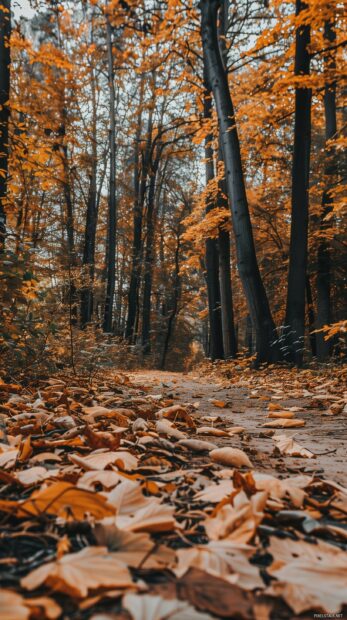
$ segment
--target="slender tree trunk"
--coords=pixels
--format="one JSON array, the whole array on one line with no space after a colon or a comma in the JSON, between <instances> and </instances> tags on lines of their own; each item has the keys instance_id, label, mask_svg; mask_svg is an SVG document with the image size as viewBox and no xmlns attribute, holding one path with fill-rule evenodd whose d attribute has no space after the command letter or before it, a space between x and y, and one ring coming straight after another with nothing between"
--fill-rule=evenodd
<instances>
[{"instance_id":1,"label":"slender tree trunk","mask_svg":"<svg viewBox=\"0 0 347 620\"><path fill-rule=\"evenodd\" d=\"M295 110L294 145L292 171L292 203L288 282L285 326L284 355L287 360L299 366L302 364L304 349L305 319L305 296L307 261L308 231L309 201L309 176L311 132L311 89L303 87L297 87L295 91ZM310 41L310 25L300 25L296 31L295 64L295 76L308 76L310 72L310 54L308 48ZM297 17L307 8L307 4L301 0L296 0L296 11Z\"/></svg>"},{"instance_id":2,"label":"slender tree trunk","mask_svg":"<svg viewBox=\"0 0 347 620\"><path fill-rule=\"evenodd\" d=\"M98 209L97 182L97 117L96 84L94 67L91 63L90 70L91 96L92 110L91 160L90 171L90 182L87 203L87 207L82 264L83 264L82 272L83 284L82 282L81 296L80 319L82 328L91 322L93 310L93 289L95 266L95 250ZM93 13L91 19L91 32L90 43L93 44Z\"/></svg>"},{"instance_id":3,"label":"slender tree trunk","mask_svg":"<svg viewBox=\"0 0 347 620\"><path fill-rule=\"evenodd\" d=\"M223 336L223 344L224 354L226 359L235 358L237 354L237 342L235 330L231 276L230 236L229 231L221 226L219 230L218 242L219 258L219 273L221 300L222 326ZM217 202L218 208L228 209L228 204L224 178L219 183Z\"/></svg>"},{"instance_id":4,"label":"slender tree trunk","mask_svg":"<svg viewBox=\"0 0 347 620\"><path fill-rule=\"evenodd\" d=\"M142 126L142 107L144 92L144 75L141 76L139 109L137 121L137 127L135 139L134 176L134 200L133 223L133 235L132 264L130 282L128 297L128 308L127 321L125 335L128 341L133 343L136 339L139 304L139 294L141 275L142 237L144 202L146 191L150 155L152 143L152 125L153 111L151 107L148 118L146 144L142 159L140 176L140 145Z\"/></svg>"},{"instance_id":5,"label":"slender tree trunk","mask_svg":"<svg viewBox=\"0 0 347 620\"><path fill-rule=\"evenodd\" d=\"M224 358L222 325L221 300L219 277L219 259L218 242L217 238L210 237L206 239L205 248L205 256L206 278L208 298L209 318L210 333L209 342L209 354L212 360L220 359ZM212 136L210 133L205 140L205 168L207 193L206 208L206 214L213 210L216 205L213 198L210 194L208 187L209 182L213 181L215 176L214 171L213 151L212 142ZM206 92L204 99L204 119L210 119L212 114L212 105L211 94Z\"/></svg>"},{"instance_id":6,"label":"slender tree trunk","mask_svg":"<svg viewBox=\"0 0 347 620\"><path fill-rule=\"evenodd\" d=\"M317 328L319 329L332 322L331 299L331 253L329 239L327 234L331 225L328 217L333 208L333 199L330 194L330 190L333 183L333 179L336 174L336 155L333 148L329 145L329 141L335 137L337 132L336 99L336 83L335 78L336 64L335 51L333 50L325 56L325 67L326 79L324 96L326 148L324 169L325 183L326 184L322 199L322 209L320 225L320 231L321 235L318 248L317 259ZM331 353L332 347L332 340L325 341L323 333L316 333L317 345L317 356L320 361L327 359ZM325 23L325 39L327 47L333 46L336 39L334 21Z\"/></svg>"},{"instance_id":7,"label":"slender tree trunk","mask_svg":"<svg viewBox=\"0 0 347 620\"><path fill-rule=\"evenodd\" d=\"M173 334L175 322L178 311L178 306L181 294L181 289L180 266L179 262L180 246L180 235L178 231L177 236L177 242L175 250L174 272L174 276L171 308L169 311L169 315L167 327L162 354L159 367L160 369L164 369L171 339Z\"/></svg>"},{"instance_id":8,"label":"slender tree trunk","mask_svg":"<svg viewBox=\"0 0 347 620\"><path fill-rule=\"evenodd\" d=\"M230 94L227 76L219 48L217 19L220 0L201 0L201 31L204 57L208 80L213 92L218 118L228 194L232 215L238 266L256 336L257 362L264 362L278 360L278 349L275 343L277 336L264 286L261 278L257 261L243 175L240 148L232 100Z\"/></svg>"},{"instance_id":9,"label":"slender tree trunk","mask_svg":"<svg viewBox=\"0 0 347 620\"><path fill-rule=\"evenodd\" d=\"M144 279L143 298L142 321L142 351L144 355L149 354L151 349L150 337L151 323L151 305L152 283L154 256L155 217L155 202L156 180L159 163L159 155L157 155L152 165L149 180L149 184L146 219L146 244L144 260Z\"/></svg>"},{"instance_id":10,"label":"slender tree trunk","mask_svg":"<svg viewBox=\"0 0 347 620\"><path fill-rule=\"evenodd\" d=\"M8 165L9 143L9 125L10 109L9 105L10 91L10 65L11 61L10 50L11 20L11 0L2 0L2 9L0 12L0 174L0 253L4 251L6 230L6 215L5 208L7 197Z\"/></svg>"},{"instance_id":11,"label":"slender tree trunk","mask_svg":"<svg viewBox=\"0 0 347 620\"><path fill-rule=\"evenodd\" d=\"M115 96L114 73L112 42L112 27L108 16L106 16L106 30L107 46L108 68L109 102L109 132L110 154L110 169L109 186L108 209L107 267L106 288L103 328L104 332L112 332L113 307L115 288L115 263L116 241L117 208L116 201L116 146L115 141L116 137L115 132Z\"/></svg>"},{"instance_id":12,"label":"slender tree trunk","mask_svg":"<svg viewBox=\"0 0 347 620\"><path fill-rule=\"evenodd\" d=\"M311 284L309 276L307 274L306 283L306 293L307 311L309 330L309 337L312 355L315 357L317 353L316 342L316 334L314 333L315 329L315 316L313 303L312 292Z\"/></svg>"}]
</instances>

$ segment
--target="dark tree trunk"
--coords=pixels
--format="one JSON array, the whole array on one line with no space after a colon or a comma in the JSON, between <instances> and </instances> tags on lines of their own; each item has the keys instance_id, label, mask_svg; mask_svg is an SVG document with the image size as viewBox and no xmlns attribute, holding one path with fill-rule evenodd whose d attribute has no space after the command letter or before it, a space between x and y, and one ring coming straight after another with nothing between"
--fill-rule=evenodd
<instances>
[{"instance_id":1,"label":"dark tree trunk","mask_svg":"<svg viewBox=\"0 0 347 620\"><path fill-rule=\"evenodd\" d=\"M155 216L155 202L156 180L159 163L159 155L157 155L151 167L149 182L146 221L146 244L144 260L144 275L143 296L142 319L142 334L141 341L143 354L146 355L150 353L151 347L150 337L151 323L151 307L152 281L154 257Z\"/></svg>"},{"instance_id":2,"label":"dark tree trunk","mask_svg":"<svg viewBox=\"0 0 347 620\"><path fill-rule=\"evenodd\" d=\"M202 17L201 30L204 56L208 80L214 96L220 129L220 142L222 148L229 202L232 213L238 268L245 293L256 336L257 363L278 360L278 349L274 342L277 338L275 326L271 314L265 289L261 278L257 261L243 175L240 148L233 107L226 72L219 49L217 19L220 0L202 0L200 4Z\"/></svg>"},{"instance_id":3,"label":"dark tree trunk","mask_svg":"<svg viewBox=\"0 0 347 620\"><path fill-rule=\"evenodd\" d=\"M332 225L328 218L333 208L333 200L330 194L330 190L333 184L334 175L336 175L336 155L333 149L329 148L328 141L334 138L337 132L336 101L336 86L335 75L336 65L335 50L325 56L325 67L326 79L324 97L326 149L324 171L326 185L322 199L322 209L320 225L321 237L319 243L317 257L317 328L319 329L332 322L331 301L331 252L327 233ZM317 356L320 361L327 359L331 353L332 347L332 340L325 341L323 333L316 333L317 345ZM336 39L336 35L333 22L326 22L325 27L325 35L326 47L332 47Z\"/></svg>"},{"instance_id":4,"label":"dark tree trunk","mask_svg":"<svg viewBox=\"0 0 347 620\"><path fill-rule=\"evenodd\" d=\"M116 137L115 132L115 97L114 74L112 40L112 27L107 16L106 21L108 67L109 103L109 132L110 154L110 168L109 187L108 210L107 266L106 289L103 328L104 332L112 332L113 307L115 288L115 264L116 242L117 207L116 202L116 146L115 141Z\"/></svg>"},{"instance_id":5,"label":"dark tree trunk","mask_svg":"<svg viewBox=\"0 0 347 620\"><path fill-rule=\"evenodd\" d=\"M139 295L141 275L142 239L143 217L144 206L152 143L152 117L153 111L151 107L148 119L146 145L142 158L140 176L140 144L142 125L142 105L144 90L144 77L141 76L139 110L137 122L137 128L135 140L134 175L134 196L133 229L132 264L128 299L128 310L125 336L130 343L134 342L136 337L139 312Z\"/></svg>"},{"instance_id":6,"label":"dark tree trunk","mask_svg":"<svg viewBox=\"0 0 347 620\"><path fill-rule=\"evenodd\" d=\"M10 65L11 61L10 50L11 20L11 0L3 0L0 15L0 173L0 253L4 251L6 230L6 217L5 206L7 198L8 164L9 144L8 146L9 134L9 123L10 109L9 105L10 91Z\"/></svg>"},{"instance_id":7,"label":"dark tree trunk","mask_svg":"<svg viewBox=\"0 0 347 620\"><path fill-rule=\"evenodd\" d=\"M177 242L175 250L174 275L172 298L167 327L159 368L163 370L165 367L166 359L174 329L176 317L178 312L178 306L181 294L181 289L180 266L179 262L180 246L180 236L178 231L177 236Z\"/></svg>"},{"instance_id":8,"label":"dark tree trunk","mask_svg":"<svg viewBox=\"0 0 347 620\"><path fill-rule=\"evenodd\" d=\"M295 110L294 143L292 170L292 203L288 282L286 313L285 324L284 353L285 359L299 366L302 364L304 349L305 319L305 295L307 260L308 230L309 198L309 176L311 132L311 89L303 87L295 89ZM310 41L310 25L300 25L296 31L295 64L295 76L308 76L310 72L310 54L308 48ZM296 0L296 14L299 15L308 6L301 0Z\"/></svg>"},{"instance_id":9,"label":"dark tree trunk","mask_svg":"<svg viewBox=\"0 0 347 620\"><path fill-rule=\"evenodd\" d=\"M205 256L206 278L208 298L209 318L210 333L209 338L209 355L212 360L220 359L224 359L223 340L220 287L219 280L219 261L218 242L217 238L206 238L205 249ZM207 194L206 207L206 215L215 208L215 200L210 194L208 187L208 183L214 180L214 169L212 139L212 135L208 135L205 140L205 165ZM204 98L204 119L210 119L212 114L212 105L211 94L207 92Z\"/></svg>"},{"instance_id":10,"label":"dark tree trunk","mask_svg":"<svg viewBox=\"0 0 347 620\"><path fill-rule=\"evenodd\" d=\"M313 302L311 284L309 276L307 274L306 283L306 294L307 310L309 330L309 336L311 351L313 356L315 357L317 353L316 344L316 334L314 333L315 329L315 316Z\"/></svg>"},{"instance_id":11,"label":"dark tree trunk","mask_svg":"<svg viewBox=\"0 0 347 620\"><path fill-rule=\"evenodd\" d=\"M97 204L96 169L96 159L92 162L92 166L87 208L83 255L83 275L84 283L81 292L81 328L85 327L92 320L93 306L93 288L95 264L95 244L96 238L97 216L98 209Z\"/></svg>"},{"instance_id":12,"label":"dark tree trunk","mask_svg":"<svg viewBox=\"0 0 347 620\"><path fill-rule=\"evenodd\" d=\"M91 322L93 310L93 289L95 266L95 250L98 209L97 180L97 112L96 89L94 65L91 65L90 71L92 114L92 140L89 190L88 194L86 220L85 226L82 264L83 264L80 315L81 327L84 328L87 324ZM91 44L93 44L93 31L91 25Z\"/></svg>"},{"instance_id":13,"label":"dark tree trunk","mask_svg":"<svg viewBox=\"0 0 347 620\"><path fill-rule=\"evenodd\" d=\"M221 305L222 320L223 342L224 355L226 359L231 358L235 358L237 354L237 342L235 330L231 278L231 273L230 236L229 231L221 226L219 232L218 240L219 260L219 277L220 283ZM218 208L228 208L228 203L224 179L219 182L217 202Z\"/></svg>"}]
</instances>

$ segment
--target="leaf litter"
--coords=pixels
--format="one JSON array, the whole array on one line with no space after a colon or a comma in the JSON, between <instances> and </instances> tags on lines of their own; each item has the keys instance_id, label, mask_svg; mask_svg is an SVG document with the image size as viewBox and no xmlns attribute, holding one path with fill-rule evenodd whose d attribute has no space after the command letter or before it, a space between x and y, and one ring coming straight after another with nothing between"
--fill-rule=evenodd
<instances>
[{"instance_id":1,"label":"leaf litter","mask_svg":"<svg viewBox=\"0 0 347 620\"><path fill-rule=\"evenodd\" d=\"M208 415L196 402L175 403L175 396L166 388L159 394L152 394L150 386L133 383L126 374L111 374L89 381L68 376L54 377L35 386L8 385L1 391L0 484L0 577L0 620L58 618L160 620L206 620L215 618L266 619L312 617L312 613L344 613L347 605L347 489L342 485L315 475L289 475L280 466L270 473L262 467L269 456L255 451L247 441L247 430L238 424L230 426L230 417ZM330 392L317 391L307 371L285 387L260 374L260 389L252 387L252 380L245 371L238 380L250 388L252 400L268 395L268 414L277 429L301 424L302 408L278 403L294 393L301 398L324 403L324 413L341 415L339 384L330 384ZM280 464L281 456L309 459L316 457L293 436L276 430L271 438ZM233 408L233 401L216 398L209 402L221 410ZM213 436L213 442L199 438Z\"/></svg>"}]
</instances>

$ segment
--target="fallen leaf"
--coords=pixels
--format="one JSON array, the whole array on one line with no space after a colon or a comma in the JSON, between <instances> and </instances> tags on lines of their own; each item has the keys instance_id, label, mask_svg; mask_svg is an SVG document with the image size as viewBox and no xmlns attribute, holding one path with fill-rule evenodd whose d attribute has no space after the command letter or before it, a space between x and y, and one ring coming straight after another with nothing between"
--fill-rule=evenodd
<instances>
[{"instance_id":1,"label":"fallen leaf","mask_svg":"<svg viewBox=\"0 0 347 620\"><path fill-rule=\"evenodd\" d=\"M252 464L245 452L237 448L226 447L214 449L210 452L210 456L213 461L226 466L243 467L252 467Z\"/></svg>"},{"instance_id":2,"label":"fallen leaf","mask_svg":"<svg viewBox=\"0 0 347 620\"><path fill-rule=\"evenodd\" d=\"M25 599L19 594L10 590L4 589L0 589L0 620L28 620L30 616L30 611L25 603Z\"/></svg>"},{"instance_id":3,"label":"fallen leaf","mask_svg":"<svg viewBox=\"0 0 347 620\"><path fill-rule=\"evenodd\" d=\"M281 595L296 615L312 609L317 609L329 614L338 614L343 604L347 604L347 554L336 547L320 541L315 544L310 544L303 541L283 540L271 538L270 547L266 550L274 557L274 563L266 570L278 580L272 583L267 592L276 596Z\"/></svg>"},{"instance_id":4,"label":"fallen leaf","mask_svg":"<svg viewBox=\"0 0 347 620\"><path fill-rule=\"evenodd\" d=\"M183 576L191 567L198 568L216 576L227 580L247 590L252 590L258 588L265 588L264 583L260 576L259 569L253 564L249 563L249 558L254 555L255 549L249 545L232 543L227 540L210 542L206 545L200 545L189 548L177 550L178 564L174 570L175 574L179 577Z\"/></svg>"},{"instance_id":5,"label":"fallen leaf","mask_svg":"<svg viewBox=\"0 0 347 620\"><path fill-rule=\"evenodd\" d=\"M133 620L212 620L210 615L200 612L195 609L186 602L175 599L167 600L161 597L148 594L140 595L128 593L122 598L122 605L129 613Z\"/></svg>"},{"instance_id":6,"label":"fallen leaf","mask_svg":"<svg viewBox=\"0 0 347 620\"><path fill-rule=\"evenodd\" d=\"M225 581L206 572L196 568L191 568L177 583L176 587L180 598L187 600L197 608L223 618L239 618L245 620L249 620L253 617L250 599L248 594L239 587L230 583L225 588Z\"/></svg>"},{"instance_id":7,"label":"fallen leaf","mask_svg":"<svg viewBox=\"0 0 347 620\"><path fill-rule=\"evenodd\" d=\"M305 448L295 441L293 437L283 434L281 435L274 435L273 437L276 447L283 455L299 457L308 458L316 458L312 452Z\"/></svg>"},{"instance_id":8,"label":"fallen leaf","mask_svg":"<svg viewBox=\"0 0 347 620\"><path fill-rule=\"evenodd\" d=\"M223 504L218 510L218 505L216 511L215 516L205 518L204 526L208 537L212 540L218 540L225 539L239 543L249 543L255 535L258 526L261 522L264 516L264 511L268 495L266 492L260 492L248 498L244 491L241 491L231 499L233 503Z\"/></svg>"},{"instance_id":9,"label":"fallen leaf","mask_svg":"<svg viewBox=\"0 0 347 620\"><path fill-rule=\"evenodd\" d=\"M191 450L197 452L203 452L210 451L216 448L216 445L210 442L200 440L192 439L183 439L178 442L178 444Z\"/></svg>"},{"instance_id":10,"label":"fallen leaf","mask_svg":"<svg viewBox=\"0 0 347 620\"><path fill-rule=\"evenodd\" d=\"M89 590L95 590L100 587L115 587L120 588L135 587L130 574L125 564L119 561L114 553L108 551L106 547L87 547L76 553L68 554L57 560L41 566L33 570L25 577L21 579L21 586L28 590L33 590L44 584L49 588L77 597L86 597Z\"/></svg>"},{"instance_id":11,"label":"fallen leaf","mask_svg":"<svg viewBox=\"0 0 347 620\"><path fill-rule=\"evenodd\" d=\"M72 518L78 520L83 520L88 514L97 519L101 519L105 517L113 515L115 511L113 507L107 504L106 500L102 495L78 488L74 485L66 482L55 482L43 490L35 491L26 501L15 503L14 512L20 517L25 517L29 515L38 516L46 513L62 517L67 519Z\"/></svg>"},{"instance_id":12,"label":"fallen leaf","mask_svg":"<svg viewBox=\"0 0 347 620\"><path fill-rule=\"evenodd\" d=\"M305 426L306 422L304 420L298 419L277 419L272 421L262 424L263 427L274 428L301 427Z\"/></svg>"}]
</instances>

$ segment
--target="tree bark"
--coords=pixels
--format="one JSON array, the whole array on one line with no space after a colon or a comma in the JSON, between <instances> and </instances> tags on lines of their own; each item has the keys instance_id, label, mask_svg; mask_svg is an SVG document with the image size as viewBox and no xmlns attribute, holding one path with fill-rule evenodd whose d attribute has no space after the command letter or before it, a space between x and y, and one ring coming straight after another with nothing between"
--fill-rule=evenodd
<instances>
[{"instance_id":1,"label":"tree bark","mask_svg":"<svg viewBox=\"0 0 347 620\"><path fill-rule=\"evenodd\" d=\"M91 60L90 72L92 115L91 156L89 189L87 201L87 208L84 237L83 255L82 262L82 277L83 279L81 293L80 320L82 329L91 322L93 310L93 289L95 266L95 250L98 209L97 182L97 113L96 90L96 83L94 67ZM91 32L90 43L93 44L93 13L91 19Z\"/></svg>"},{"instance_id":2,"label":"tree bark","mask_svg":"<svg viewBox=\"0 0 347 620\"><path fill-rule=\"evenodd\" d=\"M220 4L219 0L202 0L200 4L201 10L201 33L203 45L203 50L208 80L213 93L217 111L220 131L220 140L225 168L226 182L234 229L238 269L243 286L256 336L257 362L269 362L278 359L278 349L275 343L277 336L264 286L261 278L257 261L243 175L240 148L232 100L230 94L227 76L219 48L217 19Z\"/></svg>"},{"instance_id":3,"label":"tree bark","mask_svg":"<svg viewBox=\"0 0 347 620\"><path fill-rule=\"evenodd\" d=\"M336 171L336 154L328 142L335 137L337 132L336 97L336 82L334 76L336 69L335 50L327 54L324 60L326 79L324 95L325 127L326 148L324 169L325 183L326 184L322 199L322 208L320 226L321 237L319 243L317 255L317 330L332 322L331 299L331 252L327 233L332 223L327 219L333 208L333 199L330 195L330 191ZM330 356L332 349L332 340L325 341L322 333L318 332L316 336L318 360L323 361ZM334 27L334 20L325 23L325 40L328 47L333 46L336 39L336 35Z\"/></svg>"},{"instance_id":4,"label":"tree bark","mask_svg":"<svg viewBox=\"0 0 347 620\"><path fill-rule=\"evenodd\" d=\"M217 238L208 237L205 243L205 256L206 278L208 298L209 318L210 333L209 336L209 355L212 360L220 359L224 359L222 323L221 300L219 277L219 259L218 242ZM213 197L209 194L208 183L214 180L214 169L212 139L212 135L210 133L205 140L205 169L207 194L206 205L206 215L216 206ZM210 119L212 114L212 102L210 93L206 92L204 98L204 119Z\"/></svg>"},{"instance_id":5,"label":"tree bark","mask_svg":"<svg viewBox=\"0 0 347 620\"><path fill-rule=\"evenodd\" d=\"M0 253L4 251L6 230L6 215L5 206L7 198L8 166L9 142L9 125L10 109L9 105L10 91L10 65L11 61L10 50L11 20L11 0L3 0L0 15L0 174Z\"/></svg>"},{"instance_id":6,"label":"tree bark","mask_svg":"<svg viewBox=\"0 0 347 620\"><path fill-rule=\"evenodd\" d=\"M152 164L149 179L149 184L146 219L146 244L144 260L144 273L143 296L142 319L142 332L141 337L142 351L144 355L149 355L151 348L150 336L151 324L151 307L152 281L154 257L155 218L155 203L156 181L160 157L159 152Z\"/></svg>"},{"instance_id":7,"label":"tree bark","mask_svg":"<svg viewBox=\"0 0 347 620\"><path fill-rule=\"evenodd\" d=\"M304 348L305 320L305 295L307 260L308 232L309 198L309 176L311 132L311 89L303 87L295 87L295 107L294 144L292 170L292 199L289 262L287 297L284 340L284 356L286 360L300 366L303 360ZM310 72L310 54L308 48L310 41L310 26L305 24L299 26L296 31L295 62L295 67L294 71L296 76L308 76ZM299 16L307 7L306 3L301 0L296 0L296 15Z\"/></svg>"},{"instance_id":8,"label":"tree bark","mask_svg":"<svg viewBox=\"0 0 347 620\"><path fill-rule=\"evenodd\" d=\"M115 263L116 241L117 210L116 199L116 146L115 141L116 137L115 132L115 97L114 74L112 40L112 27L108 16L106 16L106 29L107 47L108 69L109 101L109 133L110 155L110 170L109 185L108 208L107 271L105 305L104 311L103 330L106 332L112 332L113 307L115 288Z\"/></svg>"},{"instance_id":9,"label":"tree bark","mask_svg":"<svg viewBox=\"0 0 347 620\"><path fill-rule=\"evenodd\" d=\"M152 143L152 136L153 110L152 105L149 111L147 127L146 145L142 158L140 175L140 155L141 153L140 144L142 128L142 107L144 91L144 75L141 76L139 109L137 123L137 127L135 139L134 176L134 196L133 229L132 264L128 299L128 310L125 337L130 343L134 343L136 338L139 308L139 293L141 277L142 235L144 206Z\"/></svg>"},{"instance_id":10,"label":"tree bark","mask_svg":"<svg viewBox=\"0 0 347 620\"><path fill-rule=\"evenodd\" d=\"M223 335L223 343L224 355L226 359L235 358L237 354L237 342L235 330L232 289L231 278L230 232L221 226L219 230L218 242L219 258L219 274L221 301L222 327ZM219 183L217 202L219 208L228 208L228 202L226 194L225 181L223 178Z\"/></svg>"}]
</instances>

